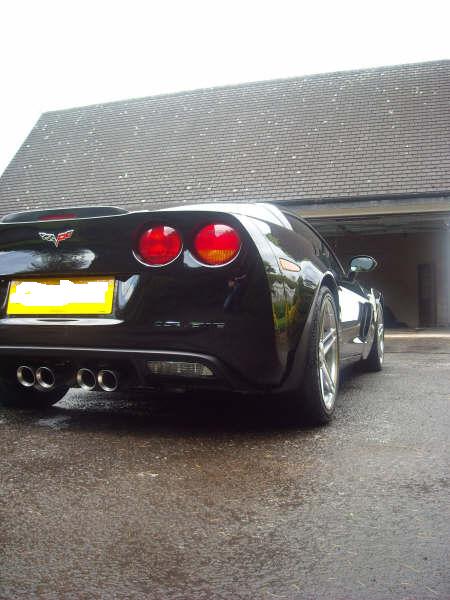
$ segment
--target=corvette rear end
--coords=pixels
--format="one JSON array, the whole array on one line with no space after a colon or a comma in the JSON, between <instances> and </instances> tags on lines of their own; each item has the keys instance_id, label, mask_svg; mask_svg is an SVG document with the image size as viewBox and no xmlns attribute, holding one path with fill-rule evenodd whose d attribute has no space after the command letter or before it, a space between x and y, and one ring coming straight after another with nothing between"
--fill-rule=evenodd
<instances>
[{"instance_id":1,"label":"corvette rear end","mask_svg":"<svg viewBox=\"0 0 450 600\"><path fill-rule=\"evenodd\" d=\"M0 225L0 378L2 395L35 403L52 404L71 387L111 391L134 388L220 388L247 391L274 389L281 383L286 366L280 340L274 324L274 293L268 281L267 265L277 263L255 219L217 210L205 210L195 209L129 213L115 208L100 208L22 213L6 217Z\"/></svg>"}]
</instances>

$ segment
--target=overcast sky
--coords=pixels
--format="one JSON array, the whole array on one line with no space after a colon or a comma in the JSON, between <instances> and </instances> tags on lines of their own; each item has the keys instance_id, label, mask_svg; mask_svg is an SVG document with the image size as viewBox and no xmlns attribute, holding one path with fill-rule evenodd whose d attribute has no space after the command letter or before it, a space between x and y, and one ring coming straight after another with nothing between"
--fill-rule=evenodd
<instances>
[{"instance_id":1,"label":"overcast sky","mask_svg":"<svg viewBox=\"0 0 450 600\"><path fill-rule=\"evenodd\" d=\"M171 1L131 0L3 0L0 5L1 108L0 113L0 174L4 170L42 112L95 103L197 88L334 71L450 58L449 12L444 1L385 0L331 1L198 0Z\"/></svg>"}]
</instances>

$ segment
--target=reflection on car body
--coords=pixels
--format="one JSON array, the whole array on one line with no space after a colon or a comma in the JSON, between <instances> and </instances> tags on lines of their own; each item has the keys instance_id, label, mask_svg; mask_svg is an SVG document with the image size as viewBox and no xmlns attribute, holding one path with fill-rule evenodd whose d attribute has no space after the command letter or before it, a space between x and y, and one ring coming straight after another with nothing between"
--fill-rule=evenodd
<instances>
[{"instance_id":1,"label":"reflection on car body","mask_svg":"<svg viewBox=\"0 0 450 600\"><path fill-rule=\"evenodd\" d=\"M271 205L235 203L191 206L153 211L130 212L108 207L18 213L5 217L0 225L0 327L2 364L0 378L2 398L14 405L46 406L59 401L71 386L100 390L141 389L223 389L244 393L260 393L287 398L294 419L306 414L313 422L324 423L332 418L339 385L339 370L344 363L359 360L369 369L380 370L383 359L384 337L382 295L378 290L366 290L356 279L358 271L374 269L376 262L369 257L356 257L345 271L324 239L305 220ZM76 288L76 298L51 302L21 300L13 290L33 288L59 290L60 298ZM94 304L84 297L85 289L101 290ZM110 282L100 289L98 282Z\"/></svg>"}]
</instances>

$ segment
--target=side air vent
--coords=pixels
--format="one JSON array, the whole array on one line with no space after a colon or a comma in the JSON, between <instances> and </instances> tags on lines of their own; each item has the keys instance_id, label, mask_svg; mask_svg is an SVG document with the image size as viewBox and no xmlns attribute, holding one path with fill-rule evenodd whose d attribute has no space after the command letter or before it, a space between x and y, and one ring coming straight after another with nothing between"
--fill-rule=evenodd
<instances>
[{"instance_id":1,"label":"side air vent","mask_svg":"<svg viewBox=\"0 0 450 600\"><path fill-rule=\"evenodd\" d=\"M373 310L371 304L366 304L363 309L363 315L361 320L361 324L360 337L362 340L366 340L368 335L370 326L372 322L373 316Z\"/></svg>"}]
</instances>

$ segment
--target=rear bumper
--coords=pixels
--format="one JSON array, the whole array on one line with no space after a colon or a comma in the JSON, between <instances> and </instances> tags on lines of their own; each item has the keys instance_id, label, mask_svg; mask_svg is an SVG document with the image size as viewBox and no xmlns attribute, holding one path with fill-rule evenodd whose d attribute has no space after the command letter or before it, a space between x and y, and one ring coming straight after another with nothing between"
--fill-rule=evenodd
<instances>
[{"instance_id":1,"label":"rear bumper","mask_svg":"<svg viewBox=\"0 0 450 600\"><path fill-rule=\"evenodd\" d=\"M224 389L246 392L255 392L265 390L249 382L217 358L209 355L182 351L152 350L109 348L75 347L19 346L1 345L0 352L2 365L0 376L6 379L14 379L16 370L19 365L28 364L35 367L50 366L57 369L63 367L69 374L66 384L75 386L75 374L79 368L113 368L121 372L127 382L127 387L134 388L183 387L187 388ZM150 361L167 361L199 363L208 367L214 375L206 377L165 376L152 374L146 364Z\"/></svg>"}]
</instances>

